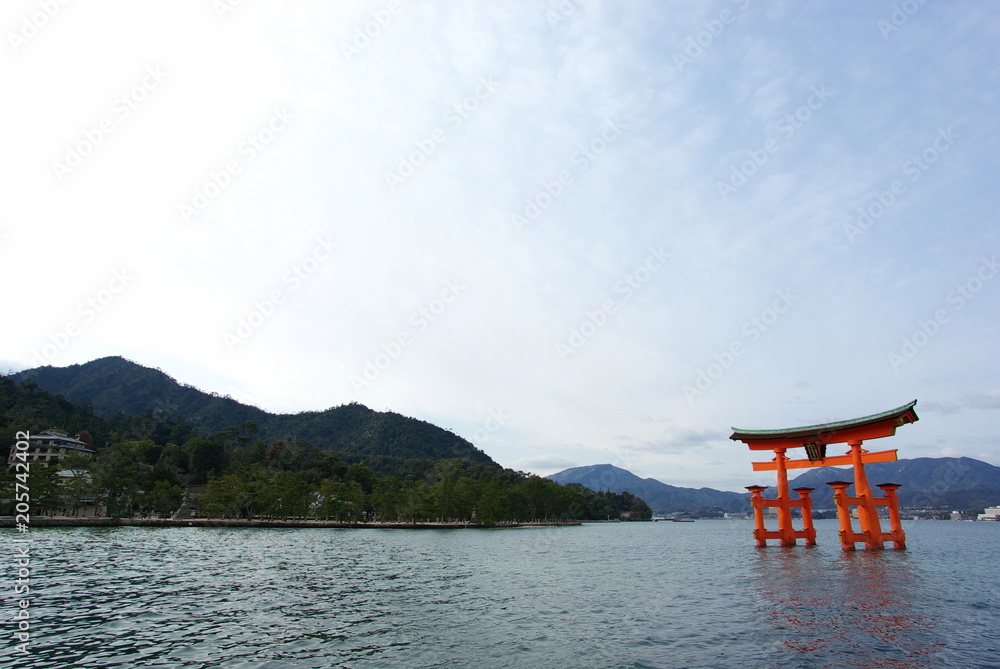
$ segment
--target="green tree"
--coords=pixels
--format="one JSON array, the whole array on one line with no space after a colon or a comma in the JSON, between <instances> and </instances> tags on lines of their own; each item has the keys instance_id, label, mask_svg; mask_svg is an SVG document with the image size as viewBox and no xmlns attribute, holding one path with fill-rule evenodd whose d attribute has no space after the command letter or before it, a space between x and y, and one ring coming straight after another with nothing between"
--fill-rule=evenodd
<instances>
[{"instance_id":1,"label":"green tree","mask_svg":"<svg viewBox=\"0 0 1000 669\"><path fill-rule=\"evenodd\" d=\"M137 461L146 464L152 465L157 463L165 447L158 445L151 440L144 440L131 443L136 455Z\"/></svg>"},{"instance_id":2,"label":"green tree","mask_svg":"<svg viewBox=\"0 0 1000 669\"><path fill-rule=\"evenodd\" d=\"M503 493L500 484L495 480L486 480L481 486L476 505L476 517L479 522L486 525L493 525L500 521L509 518L504 504Z\"/></svg>"},{"instance_id":3,"label":"green tree","mask_svg":"<svg viewBox=\"0 0 1000 669\"><path fill-rule=\"evenodd\" d=\"M191 475L191 483L205 483L209 475L217 475L221 473L225 465L225 453L223 445L218 442L200 437L195 437L187 442L184 447L189 454L189 460L188 469Z\"/></svg>"},{"instance_id":4,"label":"green tree","mask_svg":"<svg viewBox=\"0 0 1000 669\"><path fill-rule=\"evenodd\" d=\"M180 507L184 497L184 491L178 484L172 484L168 481L162 480L154 481L153 487L149 495L149 506L154 512L161 513L167 513L175 511Z\"/></svg>"},{"instance_id":5,"label":"green tree","mask_svg":"<svg viewBox=\"0 0 1000 669\"><path fill-rule=\"evenodd\" d=\"M384 521L398 521L403 517L406 500L406 495L399 480L394 477L386 477L379 480L373 490L371 497L371 506L377 518Z\"/></svg>"},{"instance_id":6,"label":"green tree","mask_svg":"<svg viewBox=\"0 0 1000 669\"><path fill-rule=\"evenodd\" d=\"M404 518L411 522L431 520L435 515L433 504L433 491L426 481L420 480L411 483L405 491L405 502L402 510Z\"/></svg>"},{"instance_id":7,"label":"green tree","mask_svg":"<svg viewBox=\"0 0 1000 669\"><path fill-rule=\"evenodd\" d=\"M234 518L240 516L245 504L245 497L248 491L248 486L242 477L236 474L230 474L219 478L211 478L199 500L201 506L209 516L220 516L224 518Z\"/></svg>"},{"instance_id":8,"label":"green tree","mask_svg":"<svg viewBox=\"0 0 1000 669\"><path fill-rule=\"evenodd\" d=\"M366 495L371 493L378 478L375 472L363 462L359 462L347 466L346 478L351 481L355 481L359 483Z\"/></svg>"},{"instance_id":9,"label":"green tree","mask_svg":"<svg viewBox=\"0 0 1000 669\"><path fill-rule=\"evenodd\" d=\"M314 497L314 493L308 484L293 473L283 472L267 485L262 492L262 505L265 513L272 516L283 518L305 516L309 515Z\"/></svg>"},{"instance_id":10,"label":"green tree","mask_svg":"<svg viewBox=\"0 0 1000 669\"><path fill-rule=\"evenodd\" d=\"M526 498L528 505L531 519L536 520L541 520L546 518L548 514L548 510L551 504L551 491L546 484L546 480L532 474L521 486Z\"/></svg>"},{"instance_id":11,"label":"green tree","mask_svg":"<svg viewBox=\"0 0 1000 669\"><path fill-rule=\"evenodd\" d=\"M15 511L16 499L15 500L17 478L16 480L16 473L24 473L22 472L16 472L14 468L0 471L0 515L13 515Z\"/></svg>"},{"instance_id":12,"label":"green tree","mask_svg":"<svg viewBox=\"0 0 1000 669\"><path fill-rule=\"evenodd\" d=\"M319 491L320 502L317 511L317 515L326 519L332 519L344 522L357 522L363 520L363 514L365 502L365 495L359 483L353 481L349 482L337 482L328 480L323 483Z\"/></svg>"},{"instance_id":13,"label":"green tree","mask_svg":"<svg viewBox=\"0 0 1000 669\"><path fill-rule=\"evenodd\" d=\"M263 441L258 439L249 450L245 462L248 464L252 464L259 463L265 460L267 454L268 448L267 444Z\"/></svg>"},{"instance_id":14,"label":"green tree","mask_svg":"<svg viewBox=\"0 0 1000 669\"><path fill-rule=\"evenodd\" d=\"M62 477L58 476L58 468L54 465L47 467L41 466L37 463L31 463L28 482L31 506L34 513L40 511L45 514L50 514L61 508L63 504L61 481Z\"/></svg>"},{"instance_id":15,"label":"green tree","mask_svg":"<svg viewBox=\"0 0 1000 669\"><path fill-rule=\"evenodd\" d=\"M188 467L190 460L190 455L180 446L175 443L168 443L164 448L156 464L169 468L174 471L177 476L186 476L188 473Z\"/></svg>"},{"instance_id":16,"label":"green tree","mask_svg":"<svg viewBox=\"0 0 1000 669\"><path fill-rule=\"evenodd\" d=\"M125 515L131 516L133 503L138 492L140 479L138 463L135 452L126 444L118 443L98 454L91 469L94 484L98 498L105 507L110 517L119 518Z\"/></svg>"}]
</instances>

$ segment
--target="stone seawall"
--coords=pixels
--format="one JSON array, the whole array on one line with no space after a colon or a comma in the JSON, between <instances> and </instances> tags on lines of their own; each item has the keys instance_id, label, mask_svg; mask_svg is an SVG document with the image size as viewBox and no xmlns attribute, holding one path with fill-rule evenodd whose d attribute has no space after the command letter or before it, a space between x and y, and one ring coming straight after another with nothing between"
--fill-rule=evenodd
<instances>
[{"instance_id":1,"label":"stone seawall","mask_svg":"<svg viewBox=\"0 0 1000 669\"><path fill-rule=\"evenodd\" d=\"M32 517L29 525L30 529L61 527L224 527L247 528L309 528L392 529L491 529L577 526L583 524L578 521L499 524L491 526L472 523L404 522L380 522L354 523L330 521L302 520L256 520L234 519L206 519L202 518L188 519L94 518L54 517ZM0 528L12 528L16 526L13 517L0 517Z\"/></svg>"}]
</instances>

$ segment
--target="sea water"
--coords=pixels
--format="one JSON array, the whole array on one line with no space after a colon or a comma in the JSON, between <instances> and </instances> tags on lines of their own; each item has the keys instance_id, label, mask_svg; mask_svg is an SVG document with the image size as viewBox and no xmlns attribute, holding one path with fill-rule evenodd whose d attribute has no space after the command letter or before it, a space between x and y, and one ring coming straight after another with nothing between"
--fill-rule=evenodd
<instances>
[{"instance_id":1,"label":"sea water","mask_svg":"<svg viewBox=\"0 0 1000 669\"><path fill-rule=\"evenodd\" d=\"M909 550L842 552L835 521L817 521L819 547L756 548L748 521L720 521L588 524L579 527L472 530L113 528L34 529L30 533L30 641L27 654L15 650L14 557L4 566L2 667L65 668L143 667L255 669L368 667L664 667L1000 667L1000 623L997 574L1000 569L1000 523L926 521L905 523ZM27 537L4 529L3 542Z\"/></svg>"}]
</instances>

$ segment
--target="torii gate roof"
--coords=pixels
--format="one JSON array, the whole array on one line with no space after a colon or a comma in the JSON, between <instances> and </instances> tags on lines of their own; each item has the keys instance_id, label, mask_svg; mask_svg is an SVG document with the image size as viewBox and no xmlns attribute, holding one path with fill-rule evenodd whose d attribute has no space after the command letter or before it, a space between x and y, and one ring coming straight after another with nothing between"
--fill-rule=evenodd
<instances>
[{"instance_id":1,"label":"torii gate roof","mask_svg":"<svg viewBox=\"0 0 1000 669\"><path fill-rule=\"evenodd\" d=\"M918 418L914 410L917 399L905 405L887 411L859 418L823 424L781 429L755 430L735 428L729 439L743 441L753 450L772 450L776 448L792 448L809 444L830 444L892 436L898 426L917 421Z\"/></svg>"}]
</instances>

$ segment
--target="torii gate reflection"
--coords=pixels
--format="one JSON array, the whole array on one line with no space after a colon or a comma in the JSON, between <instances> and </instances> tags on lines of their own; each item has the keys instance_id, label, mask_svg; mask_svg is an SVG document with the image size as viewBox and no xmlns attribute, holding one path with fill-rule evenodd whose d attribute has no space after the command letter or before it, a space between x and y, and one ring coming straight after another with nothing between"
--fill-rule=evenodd
<instances>
[{"instance_id":1,"label":"torii gate reflection","mask_svg":"<svg viewBox=\"0 0 1000 669\"><path fill-rule=\"evenodd\" d=\"M777 471L778 496L774 499L763 499L764 486L746 486L751 491L755 520L754 536L758 547L765 547L767 539L779 539L782 546L795 546L798 538L804 538L806 545L816 545L816 533L812 521L810 488L795 488L799 499L791 500L788 485L787 469L853 465L855 493L853 497L846 495L850 481L835 481L827 484L834 488L843 550L854 550L855 543L863 542L868 549L883 549L885 541L892 541L897 549L905 549L905 538L898 511L897 484L887 483L876 485L885 492L885 497L874 497L863 466L868 463L897 461L897 450L869 452L861 448L864 440L893 436L898 426L917 421L915 401L887 412L850 420L818 425L772 430L750 430L735 428L730 439L743 441L751 450L772 450L775 454L773 461L752 463L754 471ZM766 530L764 523L765 507L776 507L778 514L778 530ZM851 449L845 455L826 456L827 445L846 442ZM878 514L878 506L887 506L892 531L882 532ZM791 508L802 508L803 529L797 531L792 527ZM784 455L789 448L806 448L807 459L790 460ZM860 531L855 533L851 520L850 506L858 507Z\"/></svg>"}]
</instances>

